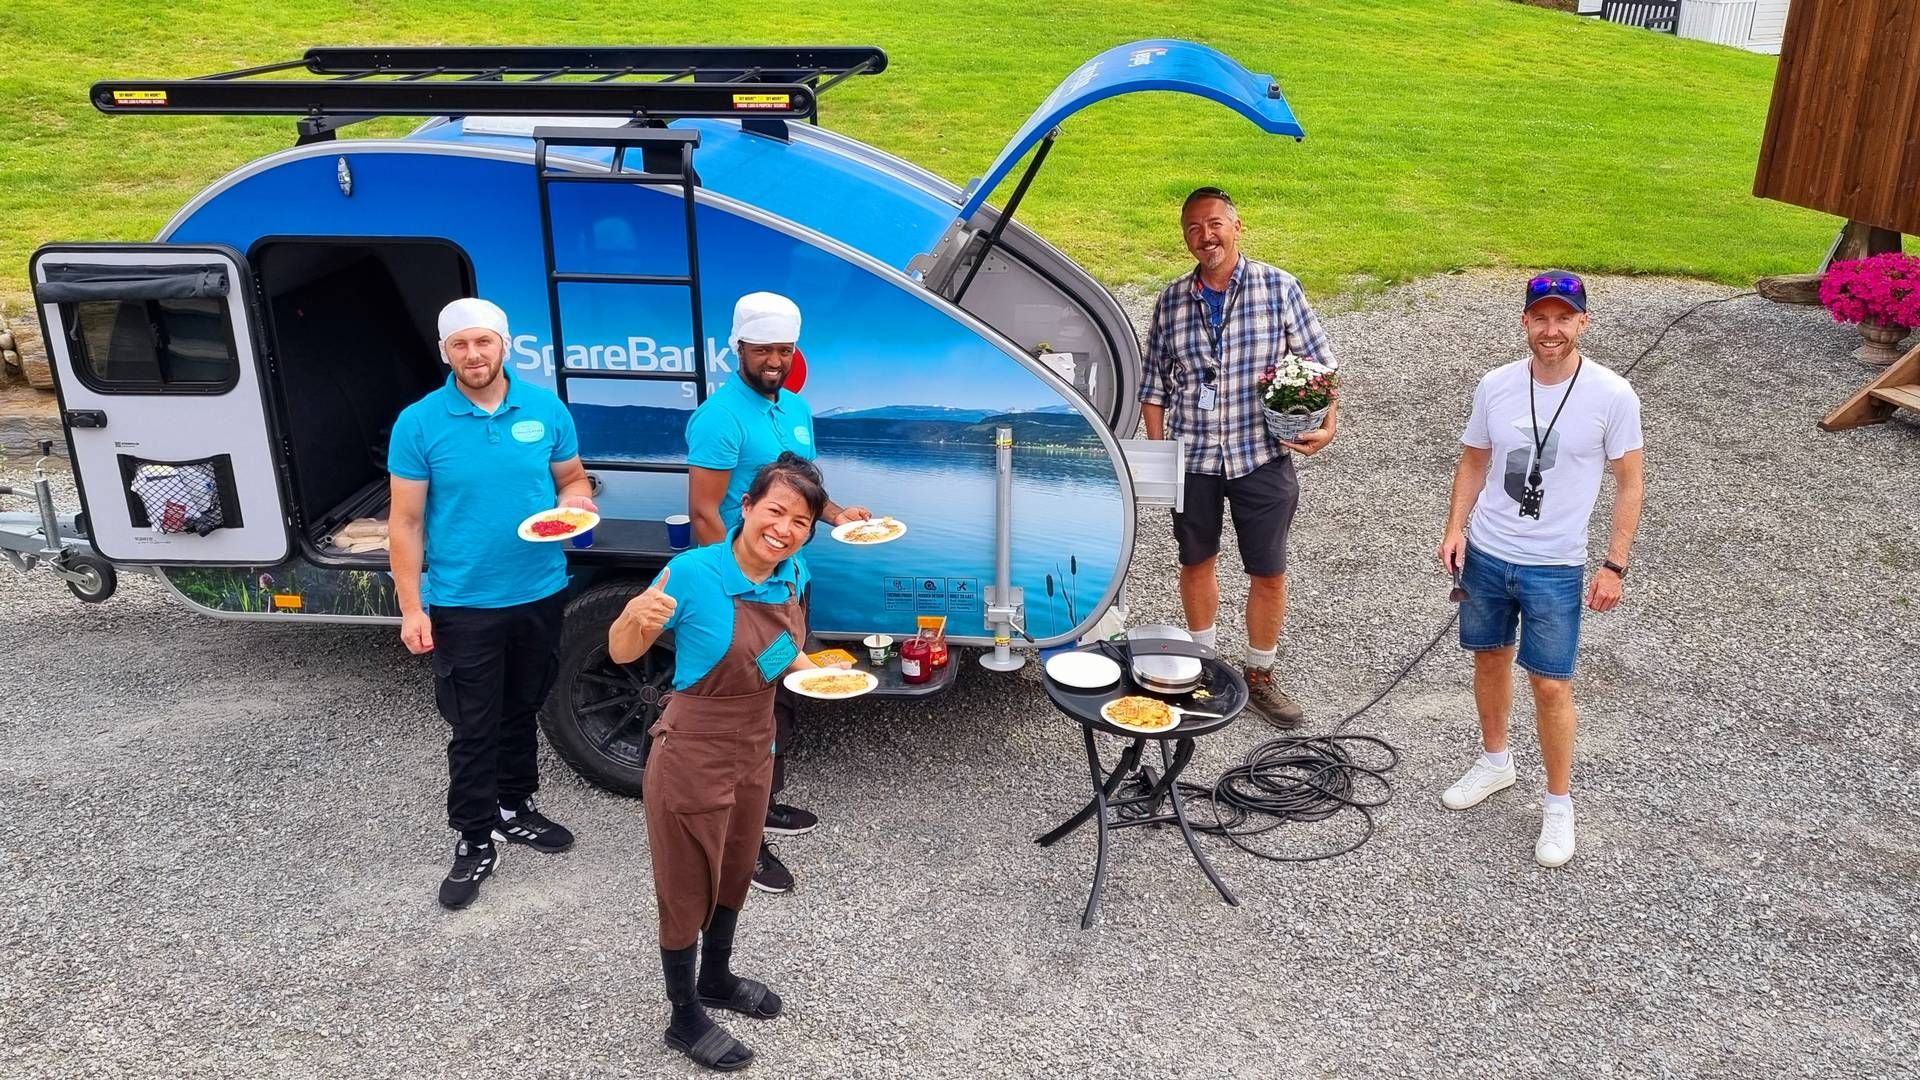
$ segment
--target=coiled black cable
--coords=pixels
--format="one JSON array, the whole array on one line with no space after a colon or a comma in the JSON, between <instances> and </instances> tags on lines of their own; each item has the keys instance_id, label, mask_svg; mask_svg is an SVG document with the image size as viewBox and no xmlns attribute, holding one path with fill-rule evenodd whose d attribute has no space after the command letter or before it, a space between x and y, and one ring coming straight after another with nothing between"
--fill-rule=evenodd
<instances>
[{"instance_id":1,"label":"coiled black cable","mask_svg":"<svg viewBox=\"0 0 1920 1080\"><path fill-rule=\"evenodd\" d=\"M1354 852L1370 840L1376 829L1375 812L1391 800L1391 785L1385 775L1400 762L1400 750L1379 735L1345 734L1346 728L1391 694L1452 630L1459 616L1456 610L1373 697L1322 735L1282 736L1259 744L1238 764L1225 771L1211 786L1180 782L1181 795L1188 803L1211 803L1213 823L1194 822L1195 831L1224 837L1239 849L1266 861L1303 863L1327 859ZM1306 855L1259 849L1247 839L1272 832L1284 824L1325 822L1349 810L1358 810L1364 824L1357 837L1344 845ZM1750 291L1695 303L1667 323L1656 338L1619 372L1623 377L1633 371L1682 322L1705 307L1756 294Z\"/></svg>"}]
</instances>

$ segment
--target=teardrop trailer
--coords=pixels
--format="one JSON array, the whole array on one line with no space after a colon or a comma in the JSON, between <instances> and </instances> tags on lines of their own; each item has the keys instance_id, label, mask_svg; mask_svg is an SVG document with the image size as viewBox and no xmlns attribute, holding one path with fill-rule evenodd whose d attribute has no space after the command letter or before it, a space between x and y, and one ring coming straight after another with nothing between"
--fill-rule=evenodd
<instances>
[{"instance_id":1,"label":"teardrop trailer","mask_svg":"<svg viewBox=\"0 0 1920 1080\"><path fill-rule=\"evenodd\" d=\"M591 547L568 551L573 574L559 680L541 718L554 749L591 783L638 794L650 726L670 688L670 641L626 668L605 657L610 619L672 554L662 519L686 509L686 416L733 372L731 343L714 338L736 296L765 289L800 303L820 463L835 494L911 523L905 537L878 548L812 544L814 633L824 640L913 635L919 615L945 615L953 644L989 647L985 667L1011 669L1014 637L1043 648L1076 640L1116 601L1129 564L1137 505L1172 505L1179 493L1180 444L1132 442L1142 364L1134 328L1114 296L1013 216L1071 114L1123 92L1176 91L1220 102L1272 133L1304 137L1275 82L1200 44L1155 39L1112 48L1082 65L1039 105L980 178L965 188L817 124L819 96L845 80L884 72L887 56L874 48L469 47L314 48L297 60L188 80L100 82L91 97L102 113L293 115L299 142L222 177L182 208L150 244L48 243L29 264L83 511L75 517L0 512L0 553L74 572L117 569L152 573L183 604L210 617L320 623L398 623L385 551L345 542L346 525L385 514L387 430L402 408L443 382L433 317L449 299L476 294L499 302L511 319L510 374L555 388L574 416L603 517ZM427 118L402 138L341 139L341 127L384 115ZM904 685L893 671L881 693L931 693L952 679L956 663L932 684ZM985 200L1027 162L1003 208Z\"/></svg>"}]
</instances>

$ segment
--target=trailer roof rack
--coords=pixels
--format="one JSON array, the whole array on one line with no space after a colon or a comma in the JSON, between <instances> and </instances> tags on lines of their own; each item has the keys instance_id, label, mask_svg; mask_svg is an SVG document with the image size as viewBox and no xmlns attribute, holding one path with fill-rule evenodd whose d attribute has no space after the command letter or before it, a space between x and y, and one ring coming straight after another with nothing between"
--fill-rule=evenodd
<instances>
[{"instance_id":1,"label":"trailer roof rack","mask_svg":"<svg viewBox=\"0 0 1920 1080\"><path fill-rule=\"evenodd\" d=\"M325 141L341 126L382 116L619 116L649 123L693 117L791 118L817 122L819 96L850 76L884 72L888 56L876 47L422 46L414 47L319 47L308 49L302 58L186 79L101 81L91 88L91 101L100 112L188 115L299 115L299 143ZM317 78L270 77L299 69Z\"/></svg>"}]
</instances>

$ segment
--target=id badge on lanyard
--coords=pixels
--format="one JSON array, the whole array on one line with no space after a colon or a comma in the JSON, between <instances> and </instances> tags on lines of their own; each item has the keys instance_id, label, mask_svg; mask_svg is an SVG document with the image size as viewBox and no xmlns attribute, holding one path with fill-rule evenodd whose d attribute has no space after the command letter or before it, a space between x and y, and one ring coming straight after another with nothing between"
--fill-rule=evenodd
<instances>
[{"instance_id":1,"label":"id badge on lanyard","mask_svg":"<svg viewBox=\"0 0 1920 1080\"><path fill-rule=\"evenodd\" d=\"M1223 312L1220 325L1216 327L1212 324L1209 312L1207 323L1212 351L1212 364L1202 371L1203 381L1198 398L1197 407L1201 412L1213 412L1217 404L1217 390L1216 383L1221 357L1225 328L1230 315L1234 298L1230 297Z\"/></svg>"}]
</instances>

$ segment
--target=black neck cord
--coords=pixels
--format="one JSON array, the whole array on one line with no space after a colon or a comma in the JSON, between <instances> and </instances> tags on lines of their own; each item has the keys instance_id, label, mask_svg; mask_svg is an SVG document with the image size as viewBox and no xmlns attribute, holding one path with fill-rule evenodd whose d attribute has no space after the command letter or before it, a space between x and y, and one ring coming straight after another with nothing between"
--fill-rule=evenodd
<instances>
[{"instance_id":1,"label":"black neck cord","mask_svg":"<svg viewBox=\"0 0 1920 1080\"><path fill-rule=\"evenodd\" d=\"M1323 735L1288 735L1268 740L1251 749L1241 763L1226 770L1212 785L1180 783L1183 799L1212 803L1214 822L1193 824L1196 831L1224 837L1238 848L1267 862L1311 862L1351 853L1371 839L1376 829L1374 811L1389 803L1392 789L1385 775L1400 762L1400 750L1379 735L1345 734L1347 728L1393 692L1452 630L1458 615L1456 610L1367 702L1347 715ZM1349 809L1358 811L1362 819L1357 837L1336 843L1327 850L1302 855L1260 849L1248 841L1290 822L1311 823L1333 820ZM1648 357L1677 325L1705 307L1755 295L1750 291L1696 303L1673 319L1619 374L1626 376Z\"/></svg>"},{"instance_id":2,"label":"black neck cord","mask_svg":"<svg viewBox=\"0 0 1920 1080\"><path fill-rule=\"evenodd\" d=\"M1561 403L1556 409L1544 433L1538 428L1534 389L1535 381L1531 359L1529 365L1528 389L1530 418L1535 452L1529 469L1528 484L1537 489L1542 481L1540 463L1544 450L1558 419L1570 398L1584 363L1584 358L1578 358L1574 373L1570 378Z\"/></svg>"}]
</instances>

